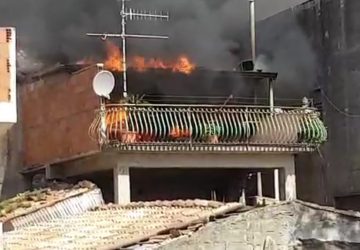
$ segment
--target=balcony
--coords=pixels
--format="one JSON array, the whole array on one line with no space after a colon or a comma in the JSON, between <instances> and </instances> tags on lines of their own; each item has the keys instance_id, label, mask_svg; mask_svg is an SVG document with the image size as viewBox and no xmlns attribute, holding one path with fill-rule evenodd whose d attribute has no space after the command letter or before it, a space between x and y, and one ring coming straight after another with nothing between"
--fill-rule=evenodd
<instances>
[{"instance_id":1,"label":"balcony","mask_svg":"<svg viewBox=\"0 0 360 250\"><path fill-rule=\"evenodd\" d=\"M313 151L327 140L327 131L316 110L311 108L296 108L256 106L224 105L146 104L106 104L96 112L96 116L89 129L90 136L100 144L103 149L117 149L123 151L138 151L142 152L175 151L254 152L286 152L293 153Z\"/></svg>"}]
</instances>

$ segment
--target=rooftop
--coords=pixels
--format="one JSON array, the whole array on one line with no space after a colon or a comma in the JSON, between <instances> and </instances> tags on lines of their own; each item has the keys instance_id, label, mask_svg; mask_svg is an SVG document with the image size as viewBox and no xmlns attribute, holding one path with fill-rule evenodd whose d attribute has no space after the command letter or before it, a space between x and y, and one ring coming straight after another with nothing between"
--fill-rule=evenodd
<instances>
[{"instance_id":1,"label":"rooftop","mask_svg":"<svg viewBox=\"0 0 360 250\"><path fill-rule=\"evenodd\" d=\"M83 211L101 204L103 202L100 191L93 183L86 181L82 181L75 185L72 185L64 183L52 183L46 188L42 188L37 190L21 193L10 199L0 202L0 223L4 224L5 231L14 229L37 222L45 221L50 218L63 217L63 216L76 214ZM88 201L88 206L84 205L81 209L70 207L66 211L62 212L57 211L63 204L61 203L67 203L71 202L72 198L83 199ZM95 197L93 197L91 192L95 190Z\"/></svg>"},{"instance_id":2,"label":"rooftop","mask_svg":"<svg viewBox=\"0 0 360 250\"><path fill-rule=\"evenodd\" d=\"M132 203L123 206L117 205L108 205L97 208L77 216L69 217L65 219L57 219L10 232L4 234L5 249L19 250L26 249L110 249L127 247L150 239L158 235L169 233L175 237L179 234L178 230L195 226L200 223L204 223L210 219L244 207L238 203L231 203L227 204L216 202L200 200L179 200L177 201L161 201Z\"/></svg>"},{"instance_id":3,"label":"rooftop","mask_svg":"<svg viewBox=\"0 0 360 250\"><path fill-rule=\"evenodd\" d=\"M218 232L229 230L236 224L246 236L249 223L259 223L264 226L271 220L271 228L282 226L277 230L278 235L289 234L290 238L283 238L290 244L294 240L306 241L320 239L324 242L335 241L348 243L357 238L357 234L359 223L359 213L350 211L342 211L334 209L300 201L282 202L256 208L252 207L246 207L239 203L230 203L226 204L214 201L196 200L178 200L174 201L162 201L130 203L126 205L118 205L108 204L93 209L76 216L71 216L64 219L54 219L41 223L10 232L4 233L4 249L18 250L23 249L152 249L162 246L171 246L164 249L178 249L173 247L188 241L188 247L201 238L201 234L214 233L209 234L218 239ZM348 232L342 231L343 226L347 226ZM267 235L261 235L262 239ZM318 229L309 230L314 227Z\"/></svg>"}]
</instances>

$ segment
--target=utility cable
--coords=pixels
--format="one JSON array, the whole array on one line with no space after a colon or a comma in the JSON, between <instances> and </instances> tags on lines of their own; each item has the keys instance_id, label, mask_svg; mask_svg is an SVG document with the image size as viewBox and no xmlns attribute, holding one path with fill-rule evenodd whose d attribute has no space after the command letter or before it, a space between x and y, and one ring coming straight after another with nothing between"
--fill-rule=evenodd
<instances>
[{"instance_id":1,"label":"utility cable","mask_svg":"<svg viewBox=\"0 0 360 250\"><path fill-rule=\"evenodd\" d=\"M354 118L360 118L360 114L352 114L342 110L332 101L331 100L325 93L322 89L321 92L321 93L325 99L333 108L334 109L339 113L347 117Z\"/></svg>"}]
</instances>

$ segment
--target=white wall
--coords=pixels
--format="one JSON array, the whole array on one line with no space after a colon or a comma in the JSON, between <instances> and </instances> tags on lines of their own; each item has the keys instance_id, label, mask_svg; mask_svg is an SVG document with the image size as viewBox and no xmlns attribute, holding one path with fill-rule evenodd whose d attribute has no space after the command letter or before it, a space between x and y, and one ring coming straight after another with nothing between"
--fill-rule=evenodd
<instances>
[{"instance_id":1,"label":"white wall","mask_svg":"<svg viewBox=\"0 0 360 250\"><path fill-rule=\"evenodd\" d=\"M0 59L9 58L10 64L11 65L10 70L10 102L0 102L0 123L16 123L17 121L16 92L16 37L16 33L15 28L10 28L12 31L12 38L10 43L9 44L10 48L9 52L10 51L9 55L0 55ZM6 29L10 29L8 28L0 28L0 33L6 32Z\"/></svg>"}]
</instances>

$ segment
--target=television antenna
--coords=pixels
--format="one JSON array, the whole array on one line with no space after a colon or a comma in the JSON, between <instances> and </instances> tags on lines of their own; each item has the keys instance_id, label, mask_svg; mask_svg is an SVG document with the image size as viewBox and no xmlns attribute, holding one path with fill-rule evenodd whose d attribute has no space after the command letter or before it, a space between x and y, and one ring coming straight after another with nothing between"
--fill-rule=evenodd
<instances>
[{"instance_id":1,"label":"television antenna","mask_svg":"<svg viewBox=\"0 0 360 250\"><path fill-rule=\"evenodd\" d=\"M121 34L115 33L88 33L85 35L92 37L99 37L103 40L106 40L108 38L121 38L122 42L122 58L123 80L123 97L126 98L127 96L127 67L126 38L159 39L168 39L168 36L153 35L133 34L126 34L126 21L128 20L132 21L133 20L169 20L169 16L168 13L162 13L164 12L157 13L155 10L154 12L137 10L131 8L127 9L125 3L125 2L130 0L117 0L120 5L121 3L121 10L120 14L121 18Z\"/></svg>"}]
</instances>

